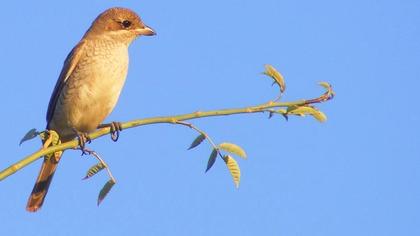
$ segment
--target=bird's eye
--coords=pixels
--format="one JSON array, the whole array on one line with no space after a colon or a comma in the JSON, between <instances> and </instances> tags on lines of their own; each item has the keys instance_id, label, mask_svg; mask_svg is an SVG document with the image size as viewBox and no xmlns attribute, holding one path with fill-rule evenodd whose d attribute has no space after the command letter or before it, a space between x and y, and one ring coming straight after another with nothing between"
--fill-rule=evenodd
<instances>
[{"instance_id":1,"label":"bird's eye","mask_svg":"<svg viewBox=\"0 0 420 236\"><path fill-rule=\"evenodd\" d=\"M132 23L130 21L126 20L122 21L121 23L124 28L129 28L130 27Z\"/></svg>"}]
</instances>

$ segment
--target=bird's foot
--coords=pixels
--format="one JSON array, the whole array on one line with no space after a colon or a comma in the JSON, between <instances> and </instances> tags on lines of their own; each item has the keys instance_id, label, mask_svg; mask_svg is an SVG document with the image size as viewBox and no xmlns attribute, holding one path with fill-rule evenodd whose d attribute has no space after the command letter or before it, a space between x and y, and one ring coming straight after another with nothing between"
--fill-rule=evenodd
<instances>
[{"instance_id":1,"label":"bird's foot","mask_svg":"<svg viewBox=\"0 0 420 236\"><path fill-rule=\"evenodd\" d=\"M115 142L119 139L120 131L122 131L122 124L119 122L112 122L108 124L102 124L97 127L100 128L109 127L110 129L111 139Z\"/></svg>"},{"instance_id":2,"label":"bird's foot","mask_svg":"<svg viewBox=\"0 0 420 236\"><path fill-rule=\"evenodd\" d=\"M93 152L94 154L94 150L90 149L86 147L84 147L82 151L82 156L85 155L92 155Z\"/></svg>"},{"instance_id":3,"label":"bird's foot","mask_svg":"<svg viewBox=\"0 0 420 236\"><path fill-rule=\"evenodd\" d=\"M79 142L79 147L82 152L82 156L84 155L88 155L90 150L86 148L86 144L89 143L91 143L91 139L88 135L87 133L80 132L76 130L75 130L77 138Z\"/></svg>"}]
</instances>

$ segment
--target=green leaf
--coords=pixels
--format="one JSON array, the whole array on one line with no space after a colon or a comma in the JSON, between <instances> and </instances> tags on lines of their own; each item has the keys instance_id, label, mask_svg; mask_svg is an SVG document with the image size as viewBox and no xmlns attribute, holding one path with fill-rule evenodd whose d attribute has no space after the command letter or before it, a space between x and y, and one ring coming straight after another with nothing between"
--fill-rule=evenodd
<instances>
[{"instance_id":1,"label":"green leaf","mask_svg":"<svg viewBox=\"0 0 420 236\"><path fill-rule=\"evenodd\" d=\"M102 162L100 162L95 165L89 168L88 172L87 170L86 176L82 179L87 179L91 177L96 174L102 170L106 167Z\"/></svg>"},{"instance_id":2,"label":"green leaf","mask_svg":"<svg viewBox=\"0 0 420 236\"><path fill-rule=\"evenodd\" d=\"M225 142L219 145L219 148L225 151L229 152L233 154L235 154L245 159L247 158L246 155L245 151L239 146L235 144Z\"/></svg>"},{"instance_id":3,"label":"green leaf","mask_svg":"<svg viewBox=\"0 0 420 236\"><path fill-rule=\"evenodd\" d=\"M318 110L317 110L312 114L311 114L312 116L320 122L321 122L321 123L326 121L327 119L326 115L322 112Z\"/></svg>"},{"instance_id":4,"label":"green leaf","mask_svg":"<svg viewBox=\"0 0 420 236\"><path fill-rule=\"evenodd\" d=\"M196 147L197 146L202 143L203 139L204 141L206 137L204 134L199 134L201 135L197 136L188 149L189 150Z\"/></svg>"},{"instance_id":5,"label":"green leaf","mask_svg":"<svg viewBox=\"0 0 420 236\"><path fill-rule=\"evenodd\" d=\"M274 67L268 64L266 65L265 66L265 70L264 74L272 78L277 85L279 86L280 90L281 94L282 93L284 92L286 87L285 83L284 78Z\"/></svg>"},{"instance_id":6,"label":"green leaf","mask_svg":"<svg viewBox=\"0 0 420 236\"><path fill-rule=\"evenodd\" d=\"M319 82L319 86L320 85L326 89L327 89L326 96L327 94L327 97L331 98L335 96L335 94L333 90L331 85L329 83L325 82Z\"/></svg>"},{"instance_id":7,"label":"green leaf","mask_svg":"<svg viewBox=\"0 0 420 236\"><path fill-rule=\"evenodd\" d=\"M110 180L106 182L106 183L101 190L98 197L97 205L99 206L99 205L103 200L109 192L114 185L115 183L116 182L112 179L110 179Z\"/></svg>"},{"instance_id":8,"label":"green leaf","mask_svg":"<svg viewBox=\"0 0 420 236\"><path fill-rule=\"evenodd\" d=\"M319 86L320 85L326 89L328 90L331 89L331 85L327 82L319 82Z\"/></svg>"},{"instance_id":9,"label":"green leaf","mask_svg":"<svg viewBox=\"0 0 420 236\"><path fill-rule=\"evenodd\" d=\"M314 107L310 106L300 106L296 107L289 107L289 108L287 112L289 114L301 116L310 115L312 116L320 122L325 122L327 118L325 114Z\"/></svg>"},{"instance_id":10,"label":"green leaf","mask_svg":"<svg viewBox=\"0 0 420 236\"><path fill-rule=\"evenodd\" d=\"M20 145L24 142L32 139L36 137L39 133L34 127L33 129L29 130L21 140L19 144Z\"/></svg>"},{"instance_id":11,"label":"green leaf","mask_svg":"<svg viewBox=\"0 0 420 236\"><path fill-rule=\"evenodd\" d=\"M240 179L240 175L241 175L239 166L234 158L228 155L225 155L223 158L231 174L236 187L237 188L239 187Z\"/></svg>"},{"instance_id":12,"label":"green leaf","mask_svg":"<svg viewBox=\"0 0 420 236\"><path fill-rule=\"evenodd\" d=\"M288 107L287 112L287 114L295 115L304 116L309 113L313 112L314 109L312 107L308 106L294 106L292 107Z\"/></svg>"},{"instance_id":13,"label":"green leaf","mask_svg":"<svg viewBox=\"0 0 420 236\"><path fill-rule=\"evenodd\" d=\"M206 172L213 166L215 162L217 157L218 151L217 149L213 149L208 160L207 167L205 171Z\"/></svg>"}]
</instances>

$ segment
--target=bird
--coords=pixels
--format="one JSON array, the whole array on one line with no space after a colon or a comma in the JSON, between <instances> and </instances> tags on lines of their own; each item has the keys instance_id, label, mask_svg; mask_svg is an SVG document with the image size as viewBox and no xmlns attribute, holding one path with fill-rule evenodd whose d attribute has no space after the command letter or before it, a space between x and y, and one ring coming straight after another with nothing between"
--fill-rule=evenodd
<instances>
[{"instance_id":1,"label":"bird","mask_svg":"<svg viewBox=\"0 0 420 236\"><path fill-rule=\"evenodd\" d=\"M128 70L129 59L128 48L133 41L140 36L152 36L156 34L152 28L145 25L139 15L127 8L113 7L102 12L93 22L82 38L71 51L66 58L50 99L46 116L47 125L45 129L57 132L62 142L70 141L78 137L78 132L86 134L96 130L114 108L125 82ZM35 212L41 208L56 169L62 155L62 151L49 157L45 155L39 174L27 203L26 210L30 212Z\"/></svg>"}]
</instances>

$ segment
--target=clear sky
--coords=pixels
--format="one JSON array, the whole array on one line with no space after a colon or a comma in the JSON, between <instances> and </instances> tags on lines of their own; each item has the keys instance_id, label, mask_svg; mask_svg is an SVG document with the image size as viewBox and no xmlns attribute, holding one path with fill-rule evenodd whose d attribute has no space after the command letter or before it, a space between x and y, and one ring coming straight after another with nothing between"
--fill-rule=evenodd
<instances>
[{"instance_id":1,"label":"clear sky","mask_svg":"<svg viewBox=\"0 0 420 236\"><path fill-rule=\"evenodd\" d=\"M59 1L4 1L0 18L3 29L0 39L1 93L2 154L0 168L4 168L41 147L37 139L18 146L19 140L31 128L44 129L48 101L65 57L100 12L112 6L128 7L139 13L145 22L157 31L157 37L141 38L130 47L130 67L127 82L116 109L107 120L127 121L132 119L258 104L275 98L277 90L261 73L265 63L273 64L285 76L287 87L283 100L311 98L324 92L317 82L326 80L333 85L337 95L335 99L318 107L328 115L328 122L320 124L310 117L293 117L287 122L281 117L267 118L266 114L243 115L202 119L192 122L210 134L216 142L230 141L241 145L248 152L249 160L238 160L242 173L241 188L236 189L224 164L219 160L210 172L203 174L211 148L206 143L191 151L185 150L197 134L188 128L171 125L152 125L124 131L118 142L114 143L107 137L95 141L89 146L100 153L110 166L118 182L100 207L96 206L97 193L108 178L104 172L87 181L81 180L88 168L96 162L93 158L81 157L79 151L66 151L60 164L43 208L36 214L26 213L25 208L27 198L33 186L41 161L36 162L0 183L0 235L312 235L420 235L420 166L418 89L420 85L420 2L416 0L390 1L357 0L347 1L232 0L190 1L87 1L77 0L64 3Z\"/></svg>"}]
</instances>

